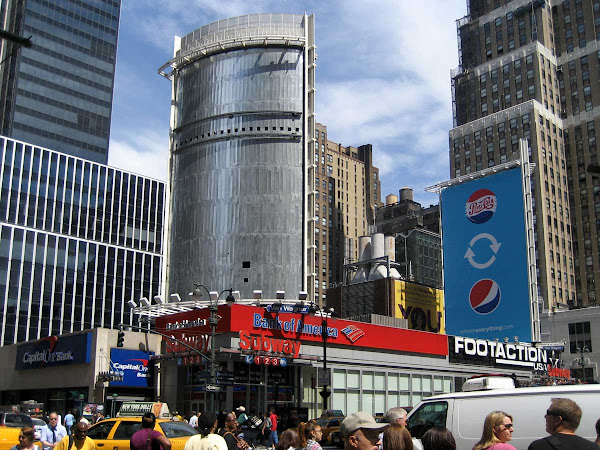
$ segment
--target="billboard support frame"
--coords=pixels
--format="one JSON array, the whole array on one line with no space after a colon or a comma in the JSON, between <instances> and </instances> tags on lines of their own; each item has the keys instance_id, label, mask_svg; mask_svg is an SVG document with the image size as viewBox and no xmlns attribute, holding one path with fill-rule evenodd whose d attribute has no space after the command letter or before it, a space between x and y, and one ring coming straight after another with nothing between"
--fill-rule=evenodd
<instances>
[{"instance_id":1,"label":"billboard support frame","mask_svg":"<svg viewBox=\"0 0 600 450\"><path fill-rule=\"evenodd\" d=\"M536 246L535 231L533 221L533 209L531 183L531 174L537 165L529 161L529 145L527 139L520 139L519 146L520 158L451 179L425 188L425 192L437 193L439 197L440 215L443 216L442 199L442 191L447 188L515 168L520 166L522 186L527 252L527 273L529 289L529 303L531 326L531 343L540 342L541 338L537 276L537 268L535 256ZM443 233L443 226L440 232L442 239L442 284L445 290L445 279ZM444 297L444 302L448 300Z\"/></svg>"}]
</instances>

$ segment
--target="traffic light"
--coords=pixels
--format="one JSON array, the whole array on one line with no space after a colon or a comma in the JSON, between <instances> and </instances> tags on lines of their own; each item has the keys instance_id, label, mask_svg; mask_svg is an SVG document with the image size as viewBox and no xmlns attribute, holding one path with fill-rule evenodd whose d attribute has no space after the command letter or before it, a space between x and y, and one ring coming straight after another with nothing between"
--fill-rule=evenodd
<instances>
[{"instance_id":1,"label":"traffic light","mask_svg":"<svg viewBox=\"0 0 600 450\"><path fill-rule=\"evenodd\" d=\"M124 345L124 340L125 334L123 330L121 328L118 333L117 347L123 347Z\"/></svg>"}]
</instances>

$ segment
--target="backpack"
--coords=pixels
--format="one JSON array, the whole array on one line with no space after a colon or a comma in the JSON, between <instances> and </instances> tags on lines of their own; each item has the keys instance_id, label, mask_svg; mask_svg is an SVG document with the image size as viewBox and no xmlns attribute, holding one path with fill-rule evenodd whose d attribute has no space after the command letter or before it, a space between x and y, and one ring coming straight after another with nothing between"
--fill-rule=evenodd
<instances>
[{"instance_id":1,"label":"backpack","mask_svg":"<svg viewBox=\"0 0 600 450\"><path fill-rule=\"evenodd\" d=\"M270 430L272 426L272 422L270 418L267 416L265 421L266 423L266 427Z\"/></svg>"}]
</instances>

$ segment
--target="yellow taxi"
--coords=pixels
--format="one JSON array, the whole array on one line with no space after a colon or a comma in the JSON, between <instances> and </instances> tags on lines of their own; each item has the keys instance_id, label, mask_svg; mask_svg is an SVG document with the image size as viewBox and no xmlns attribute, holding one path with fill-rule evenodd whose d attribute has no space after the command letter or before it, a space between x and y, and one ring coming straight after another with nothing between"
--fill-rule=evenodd
<instances>
[{"instance_id":1,"label":"yellow taxi","mask_svg":"<svg viewBox=\"0 0 600 450\"><path fill-rule=\"evenodd\" d=\"M94 440L98 450L130 450L130 440L133 434L141 428L141 417L118 417L113 419L107 419L97 423L89 428L87 436ZM183 450L188 439L199 432L184 421L175 421L163 419L158 419L154 429L163 434L172 442L172 450Z\"/></svg>"},{"instance_id":2,"label":"yellow taxi","mask_svg":"<svg viewBox=\"0 0 600 450\"><path fill-rule=\"evenodd\" d=\"M23 427L28 427L35 428L32 420L28 415L17 412L7 411L0 411L0 450L8 450L15 445L19 444L19 437L20 432ZM38 440L35 445L40 445Z\"/></svg>"}]
</instances>

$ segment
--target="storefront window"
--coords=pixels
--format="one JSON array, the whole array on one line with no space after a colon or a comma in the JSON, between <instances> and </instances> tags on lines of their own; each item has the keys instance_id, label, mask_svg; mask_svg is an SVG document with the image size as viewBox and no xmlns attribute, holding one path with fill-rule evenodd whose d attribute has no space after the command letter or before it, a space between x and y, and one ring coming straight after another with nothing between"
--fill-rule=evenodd
<instances>
[{"instance_id":1,"label":"storefront window","mask_svg":"<svg viewBox=\"0 0 600 450\"><path fill-rule=\"evenodd\" d=\"M399 387L398 384L398 375L396 374L391 374L389 375L388 376L388 390L391 391L397 391Z\"/></svg>"},{"instance_id":2,"label":"storefront window","mask_svg":"<svg viewBox=\"0 0 600 450\"><path fill-rule=\"evenodd\" d=\"M360 388L360 375L359 371L355 370L349 370L347 376L347 388L353 388L357 389Z\"/></svg>"},{"instance_id":3,"label":"storefront window","mask_svg":"<svg viewBox=\"0 0 600 450\"><path fill-rule=\"evenodd\" d=\"M373 372L363 372L362 380L363 384L363 389L373 389Z\"/></svg>"},{"instance_id":4,"label":"storefront window","mask_svg":"<svg viewBox=\"0 0 600 450\"><path fill-rule=\"evenodd\" d=\"M413 375L412 378L412 391L421 391L421 376L417 375Z\"/></svg>"},{"instance_id":5,"label":"storefront window","mask_svg":"<svg viewBox=\"0 0 600 450\"><path fill-rule=\"evenodd\" d=\"M341 370L337 369L333 371L333 385L339 387L346 387L345 375L346 375L344 370Z\"/></svg>"},{"instance_id":6,"label":"storefront window","mask_svg":"<svg viewBox=\"0 0 600 450\"><path fill-rule=\"evenodd\" d=\"M387 411L385 402L386 400L385 396L385 392L380 391L376 391L375 393L374 400L374 414L383 414Z\"/></svg>"},{"instance_id":7,"label":"storefront window","mask_svg":"<svg viewBox=\"0 0 600 450\"><path fill-rule=\"evenodd\" d=\"M409 383L410 376L407 374L400 374L399 377L399 390L403 391L407 391L410 390Z\"/></svg>"},{"instance_id":8,"label":"storefront window","mask_svg":"<svg viewBox=\"0 0 600 450\"><path fill-rule=\"evenodd\" d=\"M376 372L375 375L375 379L374 388L377 390L384 390L386 389L385 382L385 373L381 372Z\"/></svg>"}]
</instances>

